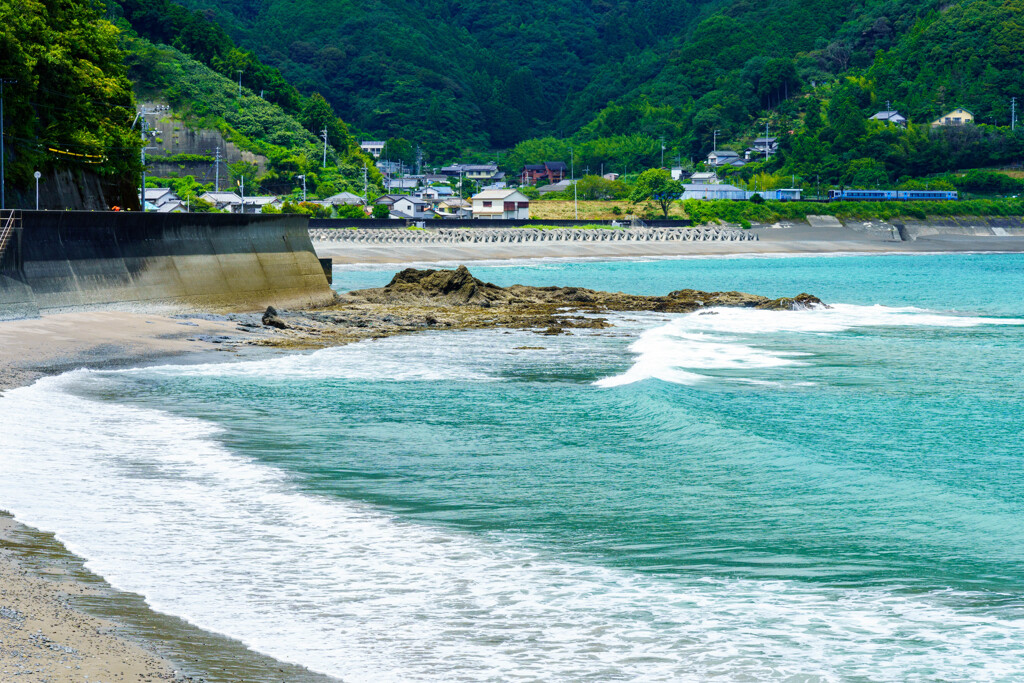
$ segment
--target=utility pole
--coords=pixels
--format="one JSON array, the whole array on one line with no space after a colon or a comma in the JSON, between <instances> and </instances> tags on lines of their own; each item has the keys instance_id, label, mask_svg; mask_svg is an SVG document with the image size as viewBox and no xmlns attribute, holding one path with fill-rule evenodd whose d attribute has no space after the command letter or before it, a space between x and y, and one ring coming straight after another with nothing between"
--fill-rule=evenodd
<instances>
[{"instance_id":1,"label":"utility pole","mask_svg":"<svg viewBox=\"0 0 1024 683\"><path fill-rule=\"evenodd\" d=\"M244 174L240 178L239 185L240 189L241 201L240 213L244 215L245 211L244 192Z\"/></svg>"},{"instance_id":2,"label":"utility pole","mask_svg":"<svg viewBox=\"0 0 1024 683\"><path fill-rule=\"evenodd\" d=\"M422 148L417 144L416 153L416 174L421 176L422 172L422 157L423 159Z\"/></svg>"},{"instance_id":3,"label":"utility pole","mask_svg":"<svg viewBox=\"0 0 1024 683\"><path fill-rule=\"evenodd\" d=\"M243 71L244 70L237 70L238 76L238 98L240 101L241 97L241 79Z\"/></svg>"},{"instance_id":4,"label":"utility pole","mask_svg":"<svg viewBox=\"0 0 1024 683\"><path fill-rule=\"evenodd\" d=\"M141 110L137 115L136 120L141 119L141 133L142 145L140 150L141 168L141 188L140 197L141 211L146 213L146 204L145 195L146 183L145 176L146 162L145 155L149 136L148 123L146 116L147 112L144 104ZM153 134L159 133L159 131L154 131Z\"/></svg>"},{"instance_id":5,"label":"utility pole","mask_svg":"<svg viewBox=\"0 0 1024 683\"><path fill-rule=\"evenodd\" d=\"M765 140L765 161L768 162L769 158L769 125L768 120L766 117Z\"/></svg>"},{"instance_id":6,"label":"utility pole","mask_svg":"<svg viewBox=\"0 0 1024 683\"><path fill-rule=\"evenodd\" d=\"M0 78L0 210L5 209L5 173L4 169L5 153L4 143L5 131L3 108L3 86L6 84L17 84L16 80Z\"/></svg>"},{"instance_id":7,"label":"utility pole","mask_svg":"<svg viewBox=\"0 0 1024 683\"><path fill-rule=\"evenodd\" d=\"M575 215L575 219L578 220L578 196L577 185L574 178L574 150L570 147L571 159L571 177L574 190L574 199Z\"/></svg>"},{"instance_id":8,"label":"utility pole","mask_svg":"<svg viewBox=\"0 0 1024 683\"><path fill-rule=\"evenodd\" d=\"M720 132L720 130L716 129L713 133L713 151L717 151L717 136Z\"/></svg>"},{"instance_id":9,"label":"utility pole","mask_svg":"<svg viewBox=\"0 0 1024 683\"><path fill-rule=\"evenodd\" d=\"M326 168L326 161L328 141L328 129L325 127L321 132L322 137L324 141L323 152L323 168Z\"/></svg>"},{"instance_id":10,"label":"utility pole","mask_svg":"<svg viewBox=\"0 0 1024 683\"><path fill-rule=\"evenodd\" d=\"M1011 97L1011 131L1015 130L1015 118L1016 120L1015 113L1016 97Z\"/></svg>"},{"instance_id":11,"label":"utility pole","mask_svg":"<svg viewBox=\"0 0 1024 683\"><path fill-rule=\"evenodd\" d=\"M661 146L661 163L660 165L663 169L664 165L664 159L665 145L664 138L663 136L660 140Z\"/></svg>"},{"instance_id":12,"label":"utility pole","mask_svg":"<svg viewBox=\"0 0 1024 683\"><path fill-rule=\"evenodd\" d=\"M368 196L368 168L364 162L363 176L364 186L364 202L365 206L369 207Z\"/></svg>"},{"instance_id":13,"label":"utility pole","mask_svg":"<svg viewBox=\"0 0 1024 683\"><path fill-rule=\"evenodd\" d=\"M219 192L219 176L220 154L220 150L219 145L216 149L215 164L215 192Z\"/></svg>"}]
</instances>

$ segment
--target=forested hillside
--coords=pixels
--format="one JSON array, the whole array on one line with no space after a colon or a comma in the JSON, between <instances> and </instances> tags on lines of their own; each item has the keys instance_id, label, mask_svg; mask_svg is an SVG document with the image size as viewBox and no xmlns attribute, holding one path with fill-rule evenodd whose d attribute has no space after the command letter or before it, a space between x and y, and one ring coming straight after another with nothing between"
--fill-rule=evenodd
<instances>
[{"instance_id":1,"label":"forested hillside","mask_svg":"<svg viewBox=\"0 0 1024 683\"><path fill-rule=\"evenodd\" d=\"M4 139L6 146L5 180L14 187L29 188L34 171L46 173L60 169L87 170L101 176L112 201L123 193L121 179L138 171L139 135L129 131L135 112L131 88L118 43L118 30L87 4L20 0L16 2L0 2L0 78L4 78Z\"/></svg>"},{"instance_id":2,"label":"forested hillside","mask_svg":"<svg viewBox=\"0 0 1024 683\"><path fill-rule=\"evenodd\" d=\"M868 116L887 102L920 124L957 105L972 110L980 123L1008 125L1010 96L1024 92L1021 19L1024 0L853 0L845 4L823 0L776 0L768 4L743 0L576 0L566 3L497 3L474 0L375 0L359 3L348 0L179 0L215 19L243 46L280 71L303 92L321 92L341 116L367 135L383 138L402 137L422 146L435 165L474 152L518 147L502 157L508 168L553 152L568 160L570 146L586 167L609 166L626 170L660 161L663 144L668 158L698 158L711 149L714 140L739 147L767 123L778 133L799 132L810 98L827 112L830 97L852 77L861 92L851 100L857 111Z\"/></svg>"}]
</instances>

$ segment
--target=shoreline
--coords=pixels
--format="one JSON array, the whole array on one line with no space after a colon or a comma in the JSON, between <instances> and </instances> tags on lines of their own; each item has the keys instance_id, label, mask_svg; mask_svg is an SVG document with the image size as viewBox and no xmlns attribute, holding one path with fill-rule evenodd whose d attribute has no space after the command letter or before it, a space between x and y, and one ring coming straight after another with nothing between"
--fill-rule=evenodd
<instances>
[{"instance_id":1,"label":"shoreline","mask_svg":"<svg viewBox=\"0 0 1024 683\"><path fill-rule=\"evenodd\" d=\"M86 560L74 554L51 533L29 526L9 513L0 500L0 679L33 674L24 680L67 681L164 680L230 683L234 681L324 683L337 680L253 651L240 641L199 628L181 619L152 610L141 595L118 590L88 569ZM173 315L132 311L90 310L43 315L39 318L0 321L0 395L43 378L80 368L115 369L171 362L181 364L237 361L296 351L253 344L273 336L273 332L241 325L260 315L219 316L200 313Z\"/></svg>"}]
</instances>

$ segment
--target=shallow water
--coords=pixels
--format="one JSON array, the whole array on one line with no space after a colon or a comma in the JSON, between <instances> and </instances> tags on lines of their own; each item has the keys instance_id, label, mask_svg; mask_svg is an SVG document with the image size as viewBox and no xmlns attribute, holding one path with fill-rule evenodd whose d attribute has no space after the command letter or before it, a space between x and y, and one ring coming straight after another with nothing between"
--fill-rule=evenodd
<instances>
[{"instance_id":1,"label":"shallow water","mask_svg":"<svg viewBox=\"0 0 1024 683\"><path fill-rule=\"evenodd\" d=\"M621 314L614 329L552 338L516 331L426 333L247 363L71 373L0 397L0 502L27 523L52 531L113 585L143 594L154 607L239 639L262 652L349 680L766 680L1012 680L1024 666L1024 475L1021 468L1024 324L1024 257L1016 254L511 263L473 267L474 275L499 284L569 284L640 293L661 293L685 287L790 295L807 290L834 304L830 310L775 312L728 310L689 315ZM393 268L335 269L335 286L344 289L386 284Z\"/></svg>"}]
</instances>

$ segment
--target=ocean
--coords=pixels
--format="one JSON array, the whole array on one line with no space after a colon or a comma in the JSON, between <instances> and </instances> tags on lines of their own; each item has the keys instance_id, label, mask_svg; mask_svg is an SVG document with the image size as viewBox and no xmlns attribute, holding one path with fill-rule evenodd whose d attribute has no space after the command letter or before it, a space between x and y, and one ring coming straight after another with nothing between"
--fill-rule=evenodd
<instances>
[{"instance_id":1,"label":"ocean","mask_svg":"<svg viewBox=\"0 0 1024 683\"><path fill-rule=\"evenodd\" d=\"M688 314L620 313L613 328L552 337L525 331L430 332L236 363L70 372L0 396L0 505L28 524L51 532L115 587L142 595L153 608L239 640L257 651L348 681L708 681L1010 681L1024 670L1024 254L958 254L486 263L469 267L477 277L497 284L570 285L654 295L684 288L745 291L775 297L810 292L832 308L790 312L725 309ZM385 285L395 266L335 268L336 290Z\"/></svg>"}]
</instances>

